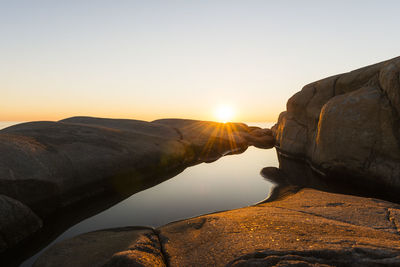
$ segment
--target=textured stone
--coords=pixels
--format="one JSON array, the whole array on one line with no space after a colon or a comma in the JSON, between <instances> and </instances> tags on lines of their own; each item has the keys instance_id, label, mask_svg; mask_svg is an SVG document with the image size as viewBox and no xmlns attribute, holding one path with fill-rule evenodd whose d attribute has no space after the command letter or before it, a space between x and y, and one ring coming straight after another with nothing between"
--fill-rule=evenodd
<instances>
[{"instance_id":1,"label":"textured stone","mask_svg":"<svg viewBox=\"0 0 400 267\"><path fill-rule=\"evenodd\" d=\"M157 238L152 229L137 227L127 227L121 228L104 230L87 233L58 243L43 253L34 264L35 267L47 267L54 266L63 267L72 266L76 267L97 266L163 266L164 262L160 250L160 246Z\"/></svg>"},{"instance_id":2,"label":"textured stone","mask_svg":"<svg viewBox=\"0 0 400 267\"><path fill-rule=\"evenodd\" d=\"M309 160L319 170L333 177L338 177L343 174L357 177L359 185L367 183L373 186L382 186L394 192L400 189L400 107L400 84L399 80L400 58L394 59L363 68L347 73L330 77L307 85L287 101L287 111L281 114L277 124L272 128L276 141L276 145L280 153Z\"/></svg>"},{"instance_id":3,"label":"textured stone","mask_svg":"<svg viewBox=\"0 0 400 267\"><path fill-rule=\"evenodd\" d=\"M119 252L113 255L111 259L103 267L125 267L131 266L146 267L150 267L157 266L162 267L167 266L162 251L159 241L158 236L154 233L148 233L140 236L133 245L124 251Z\"/></svg>"},{"instance_id":4,"label":"textured stone","mask_svg":"<svg viewBox=\"0 0 400 267\"><path fill-rule=\"evenodd\" d=\"M400 264L400 236L394 222L394 217L389 217L388 212L393 216L399 212L399 205L379 200L323 192L310 189L305 189L285 199L250 207L224 212L206 215L169 224L158 229L160 238L166 257L169 261L169 266L234 266L347 266L351 263L355 266L395 266Z\"/></svg>"},{"instance_id":5,"label":"textured stone","mask_svg":"<svg viewBox=\"0 0 400 267\"><path fill-rule=\"evenodd\" d=\"M168 224L153 231L142 232L138 235L129 232L110 230L85 234L57 244L51 248L41 256L35 266L64 266L64 261L77 266L100 266L106 262L105 266L317 266L400 266L400 240L399 225L400 205L376 199L329 193L311 189L303 189L297 193L282 199L249 207L205 215ZM99 260L100 255L103 247L107 247L107 253ZM84 253L90 250L98 253ZM122 246L117 242L127 244Z\"/></svg>"}]
</instances>

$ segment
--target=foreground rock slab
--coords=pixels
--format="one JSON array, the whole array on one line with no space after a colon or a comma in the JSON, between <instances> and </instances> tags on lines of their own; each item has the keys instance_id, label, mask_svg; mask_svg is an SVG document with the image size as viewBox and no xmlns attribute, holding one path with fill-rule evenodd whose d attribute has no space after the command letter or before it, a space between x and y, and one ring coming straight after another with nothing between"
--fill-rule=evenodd
<instances>
[{"instance_id":1,"label":"foreground rock slab","mask_svg":"<svg viewBox=\"0 0 400 267\"><path fill-rule=\"evenodd\" d=\"M161 245L159 251L166 266L400 266L400 205L376 199L329 193L310 189L303 189L296 194L281 200L240 209L206 215L176 222L158 228L155 232ZM142 259L153 255L160 255L154 251L158 244L150 245L150 249L143 249L143 245L149 246L149 237L143 234L141 241L136 241L130 257L124 257L124 261L119 264L106 266L133 266L142 260L141 266L153 266L143 263ZM41 256L35 266L47 266L42 264L49 259L62 262L62 257L57 257L62 251L63 244L82 238L79 236L55 246ZM70 254L76 266L83 266L79 262L80 248L73 246ZM110 256L110 262L127 253L123 251ZM103 242L100 238L95 242Z\"/></svg>"},{"instance_id":2,"label":"foreground rock slab","mask_svg":"<svg viewBox=\"0 0 400 267\"><path fill-rule=\"evenodd\" d=\"M148 266L161 266L165 263L160 252L160 248L158 238L151 229L139 227L127 227L123 228L104 230L87 233L74 238L59 243L48 250L45 253L33 266L61 266L103 266L107 264L110 266L119 266L128 260L128 259L138 255L134 253L138 246L144 246L144 240L150 245L147 248L154 246L154 250L157 254L153 254L149 252L147 257L141 257L137 262L143 261ZM144 254L143 250L141 253Z\"/></svg>"},{"instance_id":3,"label":"foreground rock slab","mask_svg":"<svg viewBox=\"0 0 400 267\"><path fill-rule=\"evenodd\" d=\"M313 167L333 178L345 175L351 176L351 180L359 185L368 185L372 188L379 186L385 190L397 193L400 189L400 57L393 59L346 73L326 78L307 85L299 92L290 98L287 103L287 111L280 114L279 121L273 129L278 148L282 154L305 159L312 163Z\"/></svg>"}]
</instances>

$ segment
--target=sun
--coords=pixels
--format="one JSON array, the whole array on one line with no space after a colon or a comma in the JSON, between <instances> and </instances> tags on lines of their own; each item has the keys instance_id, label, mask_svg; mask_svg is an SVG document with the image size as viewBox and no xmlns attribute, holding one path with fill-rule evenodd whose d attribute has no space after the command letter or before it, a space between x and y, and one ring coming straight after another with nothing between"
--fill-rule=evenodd
<instances>
[{"instance_id":1,"label":"sun","mask_svg":"<svg viewBox=\"0 0 400 267\"><path fill-rule=\"evenodd\" d=\"M219 122L223 122L224 123L228 122L232 120L235 114L234 110L231 106L227 105L221 105L217 107L215 111L215 116Z\"/></svg>"}]
</instances>

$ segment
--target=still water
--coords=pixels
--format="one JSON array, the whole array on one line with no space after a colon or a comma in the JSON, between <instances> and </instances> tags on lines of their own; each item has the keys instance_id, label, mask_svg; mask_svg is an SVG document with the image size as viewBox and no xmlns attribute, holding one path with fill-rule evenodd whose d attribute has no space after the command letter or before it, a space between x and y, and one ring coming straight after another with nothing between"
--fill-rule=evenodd
<instances>
[{"instance_id":1,"label":"still water","mask_svg":"<svg viewBox=\"0 0 400 267\"><path fill-rule=\"evenodd\" d=\"M203 163L186 169L176 176L153 187L135 194L108 209L73 226L60 235L53 241L48 246L65 239L90 231L107 228L139 225L157 227L170 222L207 213L243 207L256 203L266 198L269 194L273 185L259 174L262 167L279 167L275 149L266 150L249 147L243 154L226 156L212 163ZM24 262L21 266L31 266L36 259L46 248L44 248L34 256ZM273 123L247 123L250 125L270 128Z\"/></svg>"}]
</instances>

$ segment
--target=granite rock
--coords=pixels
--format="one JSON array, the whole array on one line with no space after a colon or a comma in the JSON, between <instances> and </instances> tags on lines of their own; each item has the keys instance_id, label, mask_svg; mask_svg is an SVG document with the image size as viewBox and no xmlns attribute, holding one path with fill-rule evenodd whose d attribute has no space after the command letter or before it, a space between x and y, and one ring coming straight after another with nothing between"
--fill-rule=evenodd
<instances>
[{"instance_id":1,"label":"granite rock","mask_svg":"<svg viewBox=\"0 0 400 267\"><path fill-rule=\"evenodd\" d=\"M276 146L281 154L306 159L316 168L333 178L348 175L360 184L367 184L384 187L388 190L396 191L400 189L400 86L399 76L400 68L400 58L395 58L384 62L369 66L347 73L334 76L307 85L287 101L287 111L281 113L278 122L273 128L273 132L276 139Z\"/></svg>"},{"instance_id":2,"label":"granite rock","mask_svg":"<svg viewBox=\"0 0 400 267\"><path fill-rule=\"evenodd\" d=\"M234 210L210 214L171 223L161 227L152 232L148 232L138 238L133 238L128 250L124 248L112 249L113 253L106 266L150 266L156 262L158 266L227 266L398 266L400 262L400 205L376 199L331 193L310 189L304 189L283 199ZM45 266L38 263L44 263L51 259L54 264L64 261L63 244L75 244L86 235L82 235L56 245L41 256L35 266ZM69 245L69 252L76 266L82 266L79 260L86 262L95 256L83 255L84 248ZM101 238L89 241L103 243L110 239Z\"/></svg>"},{"instance_id":3,"label":"granite rock","mask_svg":"<svg viewBox=\"0 0 400 267\"><path fill-rule=\"evenodd\" d=\"M258 129L257 135L252 135L256 130L240 123L221 123L174 119L151 122L133 120L109 119L86 117L74 117L55 122L31 122L16 125L0 130L0 194L21 203L41 220L46 220L58 211L57 218L64 216L60 209L69 209L62 227L67 228L73 223L85 218L83 207L87 205L92 207L96 204L88 202L102 202L94 209L98 212L133 194L170 178L189 166L203 162L213 161L224 155L243 152L252 144L272 148L274 140L270 131ZM9 241L7 244L0 244L3 250L17 244ZM38 224L33 219L31 232L35 230ZM1 212L12 212L5 207ZM86 216L94 215L91 210ZM20 236L15 232L17 241ZM109 203L103 201L110 199ZM75 215L71 210L75 210Z\"/></svg>"},{"instance_id":4,"label":"granite rock","mask_svg":"<svg viewBox=\"0 0 400 267\"><path fill-rule=\"evenodd\" d=\"M155 251L159 252L159 244L157 236L154 234L152 229L141 227L123 227L125 228L109 229L82 234L74 238L68 239L58 243L43 253L39 259L35 262L34 267L50 267L55 266L62 267L73 266L78 267L93 266L122 266L130 260L141 249L142 254L148 254L144 247L155 247ZM163 262L161 254L146 256L147 264L153 264L144 266L163 266L158 264ZM138 257L131 261L129 266L135 266L134 262L139 263L145 257Z\"/></svg>"}]
</instances>

